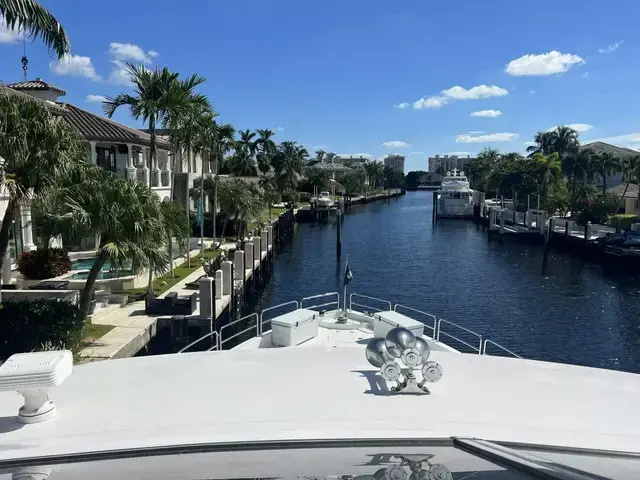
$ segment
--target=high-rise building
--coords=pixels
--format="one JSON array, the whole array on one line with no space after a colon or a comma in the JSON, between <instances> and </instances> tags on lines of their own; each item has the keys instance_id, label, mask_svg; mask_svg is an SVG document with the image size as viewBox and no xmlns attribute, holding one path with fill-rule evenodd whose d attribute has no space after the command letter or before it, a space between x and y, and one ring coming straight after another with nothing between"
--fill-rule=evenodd
<instances>
[{"instance_id":1,"label":"high-rise building","mask_svg":"<svg viewBox=\"0 0 640 480\"><path fill-rule=\"evenodd\" d=\"M442 175L446 175L446 173L456 169L459 171L463 171L467 169L468 164L473 158L468 155L465 157L460 157L456 155L443 155L445 156L435 155L435 157L429 157L428 162L428 171L431 173L438 173Z\"/></svg>"},{"instance_id":2,"label":"high-rise building","mask_svg":"<svg viewBox=\"0 0 640 480\"><path fill-rule=\"evenodd\" d=\"M389 154L384 159L384 165L398 170L404 173L405 157L401 155L395 154Z\"/></svg>"}]
</instances>

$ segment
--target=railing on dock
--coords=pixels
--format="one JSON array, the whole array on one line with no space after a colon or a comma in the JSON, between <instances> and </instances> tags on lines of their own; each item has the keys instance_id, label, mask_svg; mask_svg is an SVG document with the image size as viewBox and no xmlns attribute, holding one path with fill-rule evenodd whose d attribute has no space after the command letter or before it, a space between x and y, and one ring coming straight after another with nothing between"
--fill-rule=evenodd
<instances>
[{"instance_id":1,"label":"railing on dock","mask_svg":"<svg viewBox=\"0 0 640 480\"><path fill-rule=\"evenodd\" d=\"M385 300L374 297L353 293L349 297L349 310L361 311L353 308L355 307L366 308L370 310L362 311L362 313L369 312L391 311L392 305L390 301ZM383 310L383 309L365 304L360 303L353 301L354 297L370 301L372 300L380 304L384 304L387 308Z\"/></svg>"},{"instance_id":2,"label":"railing on dock","mask_svg":"<svg viewBox=\"0 0 640 480\"><path fill-rule=\"evenodd\" d=\"M448 345L464 353L460 346L464 346L470 352L481 355L488 355L487 350L497 351L496 355L520 358L520 356L492 340L486 339L476 332L458 324L418 309L400 304L393 305L389 301L374 297L354 293L349 296L349 310L371 313L386 311L394 311L402 314L405 310L412 317L419 315L418 319L424 324L424 333L435 340ZM221 327L219 332L213 331L202 336L181 349L178 353L186 352L207 339L211 339L212 346L206 351L222 350L224 345L235 339L240 343L251 338L258 337L270 331L272 317L266 318L270 312L287 308L290 312L301 308L314 309L321 309L332 306L340 308L340 296L337 291L303 298L300 302L294 300L267 308L258 313L247 315ZM454 340L455 345L450 345L450 341L444 339ZM377 307L369 304L373 302L377 303Z\"/></svg>"}]
</instances>

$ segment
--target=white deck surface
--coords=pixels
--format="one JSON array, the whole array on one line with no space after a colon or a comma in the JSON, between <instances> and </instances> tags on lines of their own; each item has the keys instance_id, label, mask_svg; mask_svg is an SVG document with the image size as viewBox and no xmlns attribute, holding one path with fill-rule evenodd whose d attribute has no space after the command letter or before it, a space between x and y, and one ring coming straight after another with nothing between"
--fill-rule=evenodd
<instances>
[{"instance_id":1,"label":"white deck surface","mask_svg":"<svg viewBox=\"0 0 640 480\"><path fill-rule=\"evenodd\" d=\"M493 440L640 452L640 416L637 409L640 387L639 375L549 363L447 352L432 352L432 358L440 362L444 370L443 380L430 386L432 396L388 396L379 385L375 369L366 362L364 345L348 344L305 348L255 349L143 357L99 362L76 367L71 377L50 393L61 415L50 423L21 426L14 418L23 401L16 393L0 393L0 459L136 447L211 442L300 439L477 437Z\"/></svg>"}]
</instances>

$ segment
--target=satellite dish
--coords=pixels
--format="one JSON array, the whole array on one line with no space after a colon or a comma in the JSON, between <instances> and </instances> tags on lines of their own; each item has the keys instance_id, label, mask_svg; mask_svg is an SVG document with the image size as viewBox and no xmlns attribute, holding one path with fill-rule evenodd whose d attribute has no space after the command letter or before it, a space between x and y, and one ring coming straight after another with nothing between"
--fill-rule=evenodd
<instances>
[{"instance_id":1,"label":"satellite dish","mask_svg":"<svg viewBox=\"0 0 640 480\"><path fill-rule=\"evenodd\" d=\"M385 341L386 347L389 353L396 358L401 358L404 351L415 347L416 343L416 336L409 330L402 327L397 327L392 329L387 333Z\"/></svg>"},{"instance_id":2,"label":"satellite dish","mask_svg":"<svg viewBox=\"0 0 640 480\"><path fill-rule=\"evenodd\" d=\"M370 364L378 368L383 366L387 362L392 361L393 357L389 353L386 347L385 343L385 339L378 337L379 338L374 338L367 344L366 351L366 357Z\"/></svg>"}]
</instances>

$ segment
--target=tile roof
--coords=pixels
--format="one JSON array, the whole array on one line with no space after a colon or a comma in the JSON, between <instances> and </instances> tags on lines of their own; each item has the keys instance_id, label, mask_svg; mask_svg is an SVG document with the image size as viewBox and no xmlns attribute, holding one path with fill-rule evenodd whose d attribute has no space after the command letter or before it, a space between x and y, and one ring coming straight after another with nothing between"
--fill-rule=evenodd
<instances>
[{"instance_id":1,"label":"tile roof","mask_svg":"<svg viewBox=\"0 0 640 480\"><path fill-rule=\"evenodd\" d=\"M639 187L635 184L629 184L625 193L625 189L627 186L625 182L621 184L611 188L607 189L608 192L620 196L624 195L625 198L634 198L632 199L638 198L638 191Z\"/></svg>"},{"instance_id":2,"label":"tile roof","mask_svg":"<svg viewBox=\"0 0 640 480\"><path fill-rule=\"evenodd\" d=\"M35 80L31 80L22 82L18 82L6 85L6 86L15 90L31 90L48 91L52 91L61 95L66 95L66 91L63 90L55 86L44 81L40 78L36 78Z\"/></svg>"},{"instance_id":3,"label":"tile roof","mask_svg":"<svg viewBox=\"0 0 640 480\"><path fill-rule=\"evenodd\" d=\"M137 129L126 126L104 117L92 113L71 104L65 103L60 105L68 112L64 117L67 122L76 128L83 137L88 141L107 141L114 142L131 143L139 145L150 145L150 135ZM158 148L171 149L170 143L158 136L157 143Z\"/></svg>"},{"instance_id":4,"label":"tile roof","mask_svg":"<svg viewBox=\"0 0 640 480\"><path fill-rule=\"evenodd\" d=\"M0 94L4 94L17 96L23 98L39 101L45 103L47 107L48 107L52 114L57 115L63 115L67 112L63 108L56 104L55 103L39 99L28 94L20 91L9 88L7 86L0 84Z\"/></svg>"},{"instance_id":5,"label":"tile roof","mask_svg":"<svg viewBox=\"0 0 640 480\"><path fill-rule=\"evenodd\" d=\"M640 155L639 151L634 150L609 144L604 142L596 141L585 145L580 148L585 149L590 149L598 153L611 153L618 157L623 158Z\"/></svg>"}]
</instances>

